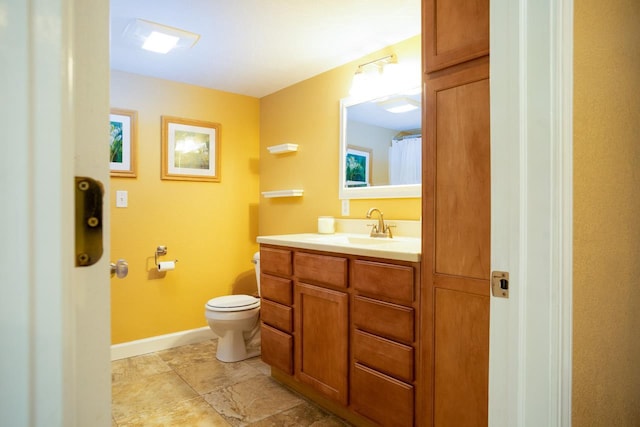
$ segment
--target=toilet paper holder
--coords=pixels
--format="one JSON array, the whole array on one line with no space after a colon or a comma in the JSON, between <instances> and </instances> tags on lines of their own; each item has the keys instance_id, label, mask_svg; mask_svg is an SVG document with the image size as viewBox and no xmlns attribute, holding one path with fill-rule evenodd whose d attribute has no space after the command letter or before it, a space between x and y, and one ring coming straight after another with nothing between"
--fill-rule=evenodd
<instances>
[{"instance_id":1,"label":"toilet paper holder","mask_svg":"<svg viewBox=\"0 0 640 427\"><path fill-rule=\"evenodd\" d=\"M165 246L159 246L156 248L155 255L155 265L158 266L159 264L159 256L163 256L167 254L167 247ZM176 263L179 261L176 259L173 261Z\"/></svg>"}]
</instances>

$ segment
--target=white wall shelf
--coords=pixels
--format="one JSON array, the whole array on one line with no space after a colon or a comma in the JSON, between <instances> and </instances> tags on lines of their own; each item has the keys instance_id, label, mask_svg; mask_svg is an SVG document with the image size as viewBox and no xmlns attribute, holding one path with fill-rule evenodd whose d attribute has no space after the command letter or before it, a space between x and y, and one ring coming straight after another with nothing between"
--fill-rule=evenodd
<instances>
[{"instance_id":1,"label":"white wall shelf","mask_svg":"<svg viewBox=\"0 0 640 427\"><path fill-rule=\"evenodd\" d=\"M298 144L288 143L284 143L286 144L281 144L267 147L268 151L272 154L277 154L295 152L298 150Z\"/></svg>"},{"instance_id":2,"label":"white wall shelf","mask_svg":"<svg viewBox=\"0 0 640 427\"><path fill-rule=\"evenodd\" d=\"M284 190L268 191L262 192L263 197L267 198L290 197L300 197L304 194L302 189L292 189L290 190Z\"/></svg>"}]
</instances>

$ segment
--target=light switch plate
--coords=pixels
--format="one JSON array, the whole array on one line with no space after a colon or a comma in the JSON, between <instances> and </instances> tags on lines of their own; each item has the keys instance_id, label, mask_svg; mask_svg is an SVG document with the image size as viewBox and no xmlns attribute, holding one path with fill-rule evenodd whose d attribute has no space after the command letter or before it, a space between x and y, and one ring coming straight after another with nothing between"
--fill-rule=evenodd
<instances>
[{"instance_id":1,"label":"light switch plate","mask_svg":"<svg viewBox=\"0 0 640 427\"><path fill-rule=\"evenodd\" d=\"M120 190L116 191L116 207L123 208L127 207L128 205L128 192L123 190Z\"/></svg>"},{"instance_id":2,"label":"light switch plate","mask_svg":"<svg viewBox=\"0 0 640 427\"><path fill-rule=\"evenodd\" d=\"M349 199L345 199L341 201L341 215L344 216L349 216L350 212L350 206Z\"/></svg>"}]
</instances>

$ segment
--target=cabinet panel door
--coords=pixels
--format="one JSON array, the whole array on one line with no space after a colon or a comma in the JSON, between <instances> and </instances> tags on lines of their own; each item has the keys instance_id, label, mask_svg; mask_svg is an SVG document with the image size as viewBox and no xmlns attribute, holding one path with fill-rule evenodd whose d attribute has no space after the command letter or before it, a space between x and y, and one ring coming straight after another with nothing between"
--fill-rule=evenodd
<instances>
[{"instance_id":1,"label":"cabinet panel door","mask_svg":"<svg viewBox=\"0 0 640 427\"><path fill-rule=\"evenodd\" d=\"M293 375L293 337L290 335L262 323L261 328L261 357L264 362L290 375Z\"/></svg>"},{"instance_id":2,"label":"cabinet panel door","mask_svg":"<svg viewBox=\"0 0 640 427\"><path fill-rule=\"evenodd\" d=\"M383 426L390 426L405 427L414 425L414 387L358 364L355 364L352 379L351 395L352 405L355 411L373 420Z\"/></svg>"},{"instance_id":3,"label":"cabinet panel door","mask_svg":"<svg viewBox=\"0 0 640 427\"><path fill-rule=\"evenodd\" d=\"M422 356L422 370L427 386L433 387L432 399L424 399L425 420L436 425L468 425L481 426L487 424L490 266L490 212L491 208L490 173L489 58L485 57L452 68L439 75L428 75L425 82L426 110L426 141L423 160L423 242L424 269L423 282L426 292L422 292L422 341L424 345Z\"/></svg>"},{"instance_id":4,"label":"cabinet panel door","mask_svg":"<svg viewBox=\"0 0 640 427\"><path fill-rule=\"evenodd\" d=\"M435 289L435 351L434 426L486 426L488 422L488 397L489 317L489 297L442 289Z\"/></svg>"},{"instance_id":5,"label":"cabinet panel door","mask_svg":"<svg viewBox=\"0 0 640 427\"><path fill-rule=\"evenodd\" d=\"M488 60L470 68L426 82L428 102L427 111L428 147L432 156L429 160L435 173L426 186L430 192L428 199L434 201L435 212L429 212L428 220L433 220L435 228L435 270L436 274L482 279L488 279L490 274L490 156L489 81Z\"/></svg>"},{"instance_id":6,"label":"cabinet panel door","mask_svg":"<svg viewBox=\"0 0 640 427\"><path fill-rule=\"evenodd\" d=\"M346 405L348 401L348 294L304 283L295 283L295 290L296 378L301 381L308 384L328 397Z\"/></svg>"},{"instance_id":7,"label":"cabinet panel door","mask_svg":"<svg viewBox=\"0 0 640 427\"><path fill-rule=\"evenodd\" d=\"M432 72L489 54L489 0L423 0L423 22L424 58L426 72Z\"/></svg>"}]
</instances>

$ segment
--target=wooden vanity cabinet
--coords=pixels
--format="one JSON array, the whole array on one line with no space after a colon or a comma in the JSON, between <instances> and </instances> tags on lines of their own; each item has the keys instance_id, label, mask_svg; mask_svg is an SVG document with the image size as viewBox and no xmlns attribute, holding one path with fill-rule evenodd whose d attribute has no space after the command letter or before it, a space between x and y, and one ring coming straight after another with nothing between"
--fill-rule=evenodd
<instances>
[{"instance_id":1,"label":"wooden vanity cabinet","mask_svg":"<svg viewBox=\"0 0 640 427\"><path fill-rule=\"evenodd\" d=\"M422 388L416 357L419 343L420 263L382 259L261 245L262 287L262 352L264 361L288 375L285 379L278 374L273 376L315 400L314 393L322 398L319 403L359 426L402 426L423 425L416 409L421 398ZM288 262L291 268L281 265L268 265Z\"/></svg>"}]
</instances>

